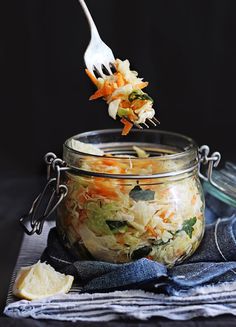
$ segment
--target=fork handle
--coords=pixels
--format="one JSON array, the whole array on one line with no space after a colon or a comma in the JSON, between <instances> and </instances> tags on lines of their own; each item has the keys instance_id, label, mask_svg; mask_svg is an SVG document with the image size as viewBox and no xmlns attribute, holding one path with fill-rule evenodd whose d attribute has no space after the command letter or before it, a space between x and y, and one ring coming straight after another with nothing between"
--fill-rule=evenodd
<instances>
[{"instance_id":1,"label":"fork handle","mask_svg":"<svg viewBox=\"0 0 236 327\"><path fill-rule=\"evenodd\" d=\"M78 0L81 5L82 8L87 18L90 28L91 34L91 38L97 38L101 39L96 26L92 17L86 4L84 0Z\"/></svg>"}]
</instances>

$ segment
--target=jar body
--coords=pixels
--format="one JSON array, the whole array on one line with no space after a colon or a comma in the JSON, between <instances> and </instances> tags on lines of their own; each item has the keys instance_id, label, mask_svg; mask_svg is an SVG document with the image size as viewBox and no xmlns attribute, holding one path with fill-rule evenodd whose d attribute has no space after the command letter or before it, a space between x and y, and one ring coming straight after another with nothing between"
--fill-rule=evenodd
<instances>
[{"instance_id":1,"label":"jar body","mask_svg":"<svg viewBox=\"0 0 236 327\"><path fill-rule=\"evenodd\" d=\"M190 256L199 245L204 233L204 211L205 207L203 191L198 176L198 151L194 141L183 135L160 131L133 131L125 138L121 136L119 130L107 130L83 133L72 138L82 142L94 144L107 153L103 156L85 155L72 149L70 145L70 138L64 145L64 159L70 168L64 175L64 183L68 189L68 194L58 208L57 227L60 236L63 242L78 259L91 259L119 263L129 262L144 257L172 266ZM134 145L146 150L151 155L147 158L138 158L134 156Z\"/></svg>"},{"instance_id":2,"label":"jar body","mask_svg":"<svg viewBox=\"0 0 236 327\"><path fill-rule=\"evenodd\" d=\"M92 258L98 260L119 263L129 262L144 257L172 266L190 256L196 249L200 243L204 232L204 200L201 186L196 170L179 178L145 179L132 181L88 176L79 176L67 171L64 181L68 188L68 194L58 209L57 229L66 246L79 258Z\"/></svg>"}]
</instances>

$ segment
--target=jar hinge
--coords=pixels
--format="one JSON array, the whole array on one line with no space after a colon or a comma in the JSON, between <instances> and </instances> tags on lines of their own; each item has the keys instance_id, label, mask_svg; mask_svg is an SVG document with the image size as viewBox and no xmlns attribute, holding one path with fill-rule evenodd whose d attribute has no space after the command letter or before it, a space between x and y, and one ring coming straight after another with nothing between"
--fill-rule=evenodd
<instances>
[{"instance_id":1,"label":"jar hinge","mask_svg":"<svg viewBox=\"0 0 236 327\"><path fill-rule=\"evenodd\" d=\"M32 205L28 213L20 217L20 223L24 230L29 236L35 233L41 234L45 220L53 213L64 198L67 194L68 190L67 186L61 183L61 172L70 169L66 165L65 161L59 158L58 158L54 153L50 152L45 155L44 159L47 165L47 182L41 193L37 196Z\"/></svg>"},{"instance_id":2,"label":"jar hinge","mask_svg":"<svg viewBox=\"0 0 236 327\"><path fill-rule=\"evenodd\" d=\"M222 190L220 186L215 183L212 177L213 169L217 167L219 164L221 159L221 155L219 152L215 152L210 155L209 156L210 150L209 146L205 145L203 145L199 148L198 152L199 156L199 168L198 173L200 178L208 182L215 187L220 190ZM204 175L201 171L202 166L206 166L206 172Z\"/></svg>"}]
</instances>

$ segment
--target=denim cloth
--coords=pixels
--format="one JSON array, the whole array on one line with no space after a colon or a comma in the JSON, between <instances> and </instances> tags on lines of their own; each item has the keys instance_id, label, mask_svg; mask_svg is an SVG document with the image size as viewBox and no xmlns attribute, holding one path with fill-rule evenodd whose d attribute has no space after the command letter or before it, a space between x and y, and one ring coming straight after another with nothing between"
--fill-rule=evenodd
<instances>
[{"instance_id":1,"label":"denim cloth","mask_svg":"<svg viewBox=\"0 0 236 327\"><path fill-rule=\"evenodd\" d=\"M98 261L78 261L68 252L60 242L55 228L51 229L48 238L48 245L43 254L41 259L48 262L57 270L64 273L73 275L78 283L83 286L83 292L104 292L113 290L130 289L136 288L145 289L156 291L164 290L169 294L177 294L194 287L216 283L236 281L236 215L229 218L219 219L213 224L207 224L205 234L202 243L192 257L181 264L171 269L167 269L164 265L144 258L130 263L122 264L116 264Z\"/></svg>"},{"instance_id":2,"label":"denim cloth","mask_svg":"<svg viewBox=\"0 0 236 327\"><path fill-rule=\"evenodd\" d=\"M96 292L96 287L106 287L111 279L116 280L118 269L125 265L115 265L107 263L91 262L90 266L86 261L74 262L65 261L70 257L62 246L60 252L54 252L55 255L64 255L63 259L54 257L52 251L50 251L55 263L60 262L62 271L66 269L74 272L78 280L83 278L84 292L81 292L81 283L74 282L69 294L59 294L54 296L32 301L23 300L17 301L12 292L12 287L15 281L16 274L22 266L29 266L37 261L46 247L49 231L55 224L51 222L45 222L44 228L40 237L35 234L31 236L25 234L12 278L7 299L7 305L4 310L5 315L15 318L23 318L30 317L36 319L48 319L68 321L107 321L125 319L131 319L146 320L158 316L176 320L187 320L196 317L210 317L225 314L232 314L236 316L236 281L227 283L205 283L193 288L180 285L184 278L178 275L179 283L174 283L169 272L169 278L155 276L155 269L151 273L148 259L143 259L143 268L150 271L150 275L154 275L157 285L152 281L147 289L148 284L144 277L142 284L133 284L132 286L140 289L132 289L128 286L129 290ZM142 272L139 268L140 261L136 261L134 266L128 264L129 272L126 276L128 285L130 277ZM195 267L189 266L192 280L194 278ZM77 267L83 267L80 271L79 279ZM154 262L150 262L156 265L158 272L160 267ZM108 273L113 269L113 277ZM125 270L119 270L121 276ZM85 293L86 288L91 289Z\"/></svg>"},{"instance_id":3,"label":"denim cloth","mask_svg":"<svg viewBox=\"0 0 236 327\"><path fill-rule=\"evenodd\" d=\"M81 285L83 285L83 291L88 292L95 291L93 292L116 290L141 288L144 289L149 289L151 284L162 283L167 277L167 270L165 266L159 263L143 258L130 263L120 264L115 264L106 262L85 260L81 261L77 261L64 247L61 243L57 234L56 228L52 228L49 233L48 240L48 245L42 255L41 260L50 263L56 270L66 274L70 274L74 276L76 281Z\"/></svg>"}]
</instances>

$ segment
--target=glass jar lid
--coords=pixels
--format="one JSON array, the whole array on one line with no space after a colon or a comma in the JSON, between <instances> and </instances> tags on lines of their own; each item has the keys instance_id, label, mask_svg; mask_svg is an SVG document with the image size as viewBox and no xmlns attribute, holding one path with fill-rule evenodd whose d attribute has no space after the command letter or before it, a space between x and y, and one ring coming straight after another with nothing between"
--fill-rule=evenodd
<instances>
[{"instance_id":1,"label":"glass jar lid","mask_svg":"<svg viewBox=\"0 0 236 327\"><path fill-rule=\"evenodd\" d=\"M209 193L213 196L222 201L232 206L236 207L236 164L235 164L231 162L226 162L223 168L218 170L214 170L212 174L212 179L215 183L216 187L206 181L204 183L204 187L205 191Z\"/></svg>"}]
</instances>

